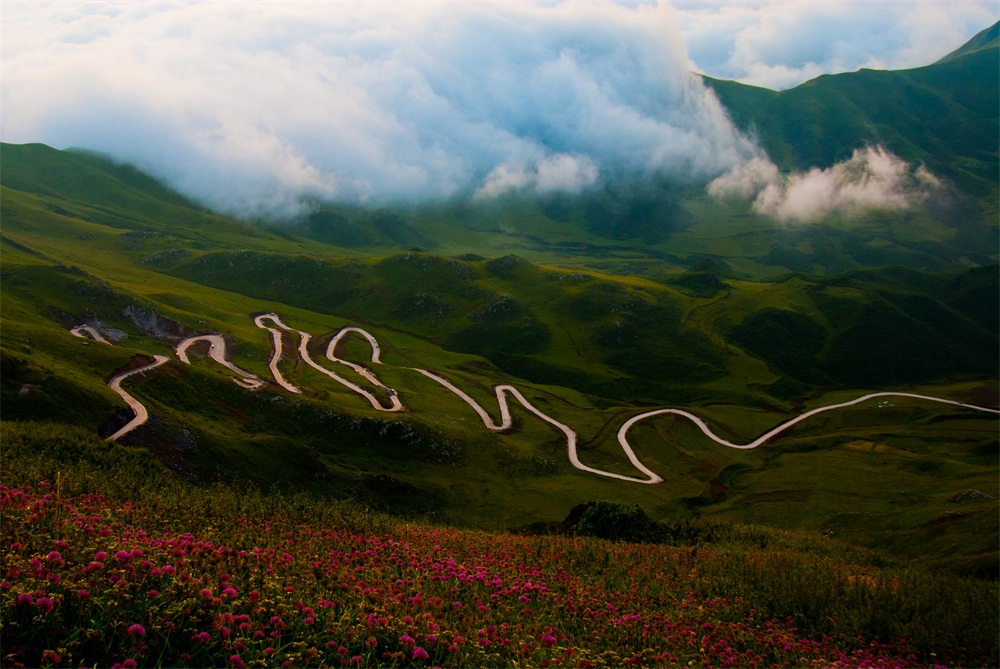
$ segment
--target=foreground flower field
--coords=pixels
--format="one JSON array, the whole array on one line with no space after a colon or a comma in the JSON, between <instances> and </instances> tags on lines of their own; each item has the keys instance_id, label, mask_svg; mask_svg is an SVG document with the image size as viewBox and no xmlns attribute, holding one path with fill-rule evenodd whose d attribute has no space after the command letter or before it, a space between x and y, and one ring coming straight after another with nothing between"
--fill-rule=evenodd
<instances>
[{"instance_id":1,"label":"foreground flower field","mask_svg":"<svg viewBox=\"0 0 1000 669\"><path fill-rule=\"evenodd\" d=\"M347 507L223 487L198 489L136 465L140 454L125 452L118 463L109 454L75 463L40 453L17 449L33 440L8 428L0 507L3 515L1 592L3 666L159 666L221 667L268 666L522 666L526 667L673 666L729 667L802 666L918 667L930 664L980 666L996 663L996 584L922 576L845 563L831 555L810 554L776 544L771 551L728 543L697 546L639 546L579 537L523 537L412 525ZM920 613L924 622L877 620L891 612L905 618Z\"/></svg>"}]
</instances>

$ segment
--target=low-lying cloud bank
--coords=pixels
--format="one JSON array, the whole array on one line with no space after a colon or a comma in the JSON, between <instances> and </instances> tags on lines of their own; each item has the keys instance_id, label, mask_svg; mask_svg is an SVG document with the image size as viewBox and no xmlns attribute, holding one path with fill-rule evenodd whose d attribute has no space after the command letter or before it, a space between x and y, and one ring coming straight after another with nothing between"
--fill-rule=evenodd
<instances>
[{"instance_id":1,"label":"low-lying cloud bank","mask_svg":"<svg viewBox=\"0 0 1000 669\"><path fill-rule=\"evenodd\" d=\"M711 76L776 89L786 89L823 74L857 71L861 68L880 69L903 69L927 65L959 47L975 34L998 20L998 6L995 0L924 0L908 2L873 2L869 0L837 0L833 2L805 2L801 0L746 0L727 2L707 2L703 0L673 0L680 14L685 42L692 59L700 71Z\"/></svg>"},{"instance_id":2,"label":"low-lying cloud bank","mask_svg":"<svg viewBox=\"0 0 1000 669\"><path fill-rule=\"evenodd\" d=\"M968 24L996 12L980 0L953 0L946 21L940 1L875 6L862 0L822 4L766 0L732 3L547 2L335 2L7 3L2 14L2 140L8 142L43 142L59 148L86 147L134 163L216 210L248 218L294 216L317 199L375 205L466 196L493 198L513 190L536 194L575 193L608 179L639 178L705 183L720 176L712 190L752 193L759 211L788 220L807 220L826 212L915 202L928 179L880 151L862 152L843 166L782 178L755 145L733 127L717 99L692 72L733 73L777 82L785 70L805 74L850 66L860 40L880 50L863 64L895 64L926 55L930 37L939 50L954 47ZM689 57L685 39L698 54L698 64Z\"/></svg>"},{"instance_id":3,"label":"low-lying cloud bank","mask_svg":"<svg viewBox=\"0 0 1000 669\"><path fill-rule=\"evenodd\" d=\"M629 6L612 2L552 3L71 3L15 4L4 8L3 75L4 142L41 141L60 148L76 146L98 150L139 165L211 207L237 215L282 217L299 213L305 200L323 199L372 204L474 195L486 197L517 189L540 193L577 192L609 174L655 176L706 181L756 154L754 145L734 129L717 100L692 73L674 10L668 5Z\"/></svg>"},{"instance_id":4,"label":"low-lying cloud bank","mask_svg":"<svg viewBox=\"0 0 1000 669\"><path fill-rule=\"evenodd\" d=\"M869 211L883 210L898 211L911 209L924 203L941 185L940 181L923 166L912 166L880 146L855 150L850 159L826 169L815 168L806 172L782 174L767 157L756 157L740 164L708 184L709 193L716 197L753 198L753 208L756 212L790 222L810 222L832 214L856 215Z\"/></svg>"}]
</instances>

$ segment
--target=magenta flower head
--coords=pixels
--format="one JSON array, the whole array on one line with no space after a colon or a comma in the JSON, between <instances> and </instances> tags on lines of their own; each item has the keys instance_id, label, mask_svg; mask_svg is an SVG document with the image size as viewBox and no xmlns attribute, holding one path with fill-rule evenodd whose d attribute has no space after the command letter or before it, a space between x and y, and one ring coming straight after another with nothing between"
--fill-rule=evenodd
<instances>
[{"instance_id":1,"label":"magenta flower head","mask_svg":"<svg viewBox=\"0 0 1000 669\"><path fill-rule=\"evenodd\" d=\"M423 660L428 658L428 653L421 647L415 647L413 651L413 655L412 656L414 660Z\"/></svg>"},{"instance_id":2,"label":"magenta flower head","mask_svg":"<svg viewBox=\"0 0 1000 669\"><path fill-rule=\"evenodd\" d=\"M400 643L404 645L411 645L415 644L415 640L408 635L404 634L399 639Z\"/></svg>"},{"instance_id":3,"label":"magenta flower head","mask_svg":"<svg viewBox=\"0 0 1000 669\"><path fill-rule=\"evenodd\" d=\"M139 624L132 624L128 629L128 633L129 635L141 637L145 635L146 632L143 626Z\"/></svg>"},{"instance_id":4,"label":"magenta flower head","mask_svg":"<svg viewBox=\"0 0 1000 669\"><path fill-rule=\"evenodd\" d=\"M46 560L50 562L62 562L62 558L61 554L57 551L52 551L46 555Z\"/></svg>"},{"instance_id":5,"label":"magenta flower head","mask_svg":"<svg viewBox=\"0 0 1000 669\"><path fill-rule=\"evenodd\" d=\"M556 643L556 638L551 635L546 635L541 638L541 642L546 645L551 647L552 645Z\"/></svg>"},{"instance_id":6,"label":"magenta flower head","mask_svg":"<svg viewBox=\"0 0 1000 669\"><path fill-rule=\"evenodd\" d=\"M42 655L42 660L57 665L61 662L62 658L55 651L49 650L45 650Z\"/></svg>"},{"instance_id":7,"label":"magenta flower head","mask_svg":"<svg viewBox=\"0 0 1000 669\"><path fill-rule=\"evenodd\" d=\"M243 669L245 666L245 664L239 655L232 655L229 660L231 666L237 669Z\"/></svg>"}]
</instances>

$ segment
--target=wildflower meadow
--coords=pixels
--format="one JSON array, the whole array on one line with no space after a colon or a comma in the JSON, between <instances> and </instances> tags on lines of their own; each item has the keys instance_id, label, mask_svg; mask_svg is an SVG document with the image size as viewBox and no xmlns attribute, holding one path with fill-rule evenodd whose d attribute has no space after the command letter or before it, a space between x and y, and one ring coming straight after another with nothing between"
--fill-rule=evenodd
<instances>
[{"instance_id":1,"label":"wildflower meadow","mask_svg":"<svg viewBox=\"0 0 1000 669\"><path fill-rule=\"evenodd\" d=\"M527 537L416 524L300 495L265 493L228 486L194 487L143 461L145 453L112 445L82 446L74 457L59 435L47 441L28 438L22 428L5 424L6 451L0 495L2 518L0 601L3 667L227 667L550 666L857 667L987 666L997 664L996 584L844 561L837 547L807 553L777 538L771 547L735 540L699 546L614 543L587 537Z\"/></svg>"}]
</instances>

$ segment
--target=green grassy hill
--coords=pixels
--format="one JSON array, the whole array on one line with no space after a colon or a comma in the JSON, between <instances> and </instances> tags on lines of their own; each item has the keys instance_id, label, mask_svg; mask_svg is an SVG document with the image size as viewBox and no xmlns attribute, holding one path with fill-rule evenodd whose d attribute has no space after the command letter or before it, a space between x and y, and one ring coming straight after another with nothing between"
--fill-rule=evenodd
<instances>
[{"instance_id":1,"label":"green grassy hill","mask_svg":"<svg viewBox=\"0 0 1000 669\"><path fill-rule=\"evenodd\" d=\"M928 572L815 534L728 523L653 523L638 507L602 502L577 510L569 536L520 536L404 522L351 503L337 503L301 494L265 494L248 486L219 483L198 489L150 461L145 450L101 442L86 430L51 423L3 422L4 466L0 472L0 554L4 567L0 598L4 666L410 666L548 666L580 663L589 666L842 666L855 667L996 666L997 583ZM609 529L645 544L606 541Z\"/></svg>"},{"instance_id":2,"label":"green grassy hill","mask_svg":"<svg viewBox=\"0 0 1000 669\"><path fill-rule=\"evenodd\" d=\"M882 145L905 160L925 163L932 172L950 179L965 192L992 199L994 206L984 213L996 221L995 197L997 188L1000 49L996 40L996 25L974 38L965 46L930 66L901 71L862 70L854 73L822 76L789 90L779 92L706 78L739 126L753 132L776 163L785 168L826 167L850 157L854 149L868 145Z\"/></svg>"},{"instance_id":3,"label":"green grassy hill","mask_svg":"<svg viewBox=\"0 0 1000 669\"><path fill-rule=\"evenodd\" d=\"M3 224L0 233L0 403L3 421L74 425L100 436L121 420L122 402L106 385L112 374L154 354L169 355L181 337L214 331L226 336L236 365L269 380L270 340L251 315L276 310L290 326L313 334L316 360L334 332L347 325L363 326L379 338L384 363L375 371L409 409L400 415L377 412L365 399L294 358L281 369L304 393L290 394L272 384L254 393L232 383L230 373L196 352L192 366L174 362L124 384L148 407L152 420L125 438L198 486L221 480L360 500L392 513L478 527L507 528L559 520L578 504L596 499L642 504L657 519L725 518L828 533L923 563L981 575L993 574L997 563L996 418L920 401L899 402L889 410L861 406L816 418L756 451L736 451L712 444L688 422L666 418L644 422L629 435L640 461L667 480L654 486L626 483L573 469L561 433L519 407L510 434L489 433L469 406L412 367L444 375L498 416L492 386L511 382L542 411L576 430L585 465L635 477L614 435L627 418L655 406L691 409L725 437L745 442L803 411L877 390L904 390L997 406L997 268L948 265L936 272L857 266L851 272L813 272L815 264L771 281L752 281L739 271L735 232L716 238L726 221L702 215L672 239L686 239L695 259L682 264L616 239L609 250L577 242L519 240L544 250L484 246L478 256L440 245L433 253L361 246L337 247L286 228L273 231L208 214L138 172L104 160L34 145L0 150ZM524 221L552 221L536 201L497 211ZM694 253L696 238L729 245L732 262ZM477 235L513 238L483 229L487 215L474 212L452 223ZM68 330L87 322L113 340L112 346L73 337ZM445 209L412 215L425 232L448 222ZM371 354L364 341L350 339L341 354L361 363ZM787 232L788 254L806 247Z\"/></svg>"}]
</instances>

